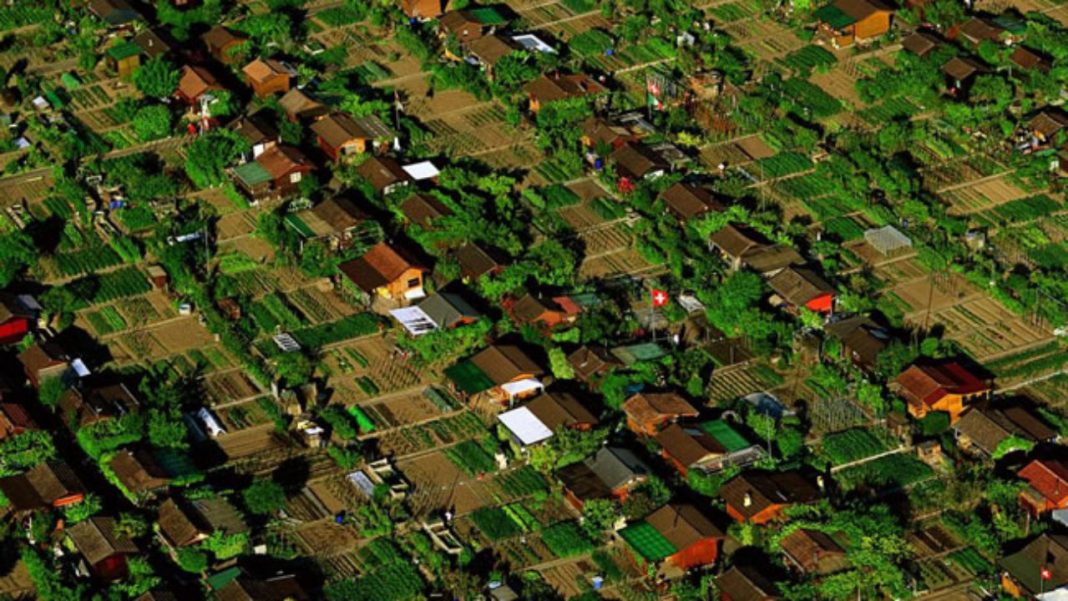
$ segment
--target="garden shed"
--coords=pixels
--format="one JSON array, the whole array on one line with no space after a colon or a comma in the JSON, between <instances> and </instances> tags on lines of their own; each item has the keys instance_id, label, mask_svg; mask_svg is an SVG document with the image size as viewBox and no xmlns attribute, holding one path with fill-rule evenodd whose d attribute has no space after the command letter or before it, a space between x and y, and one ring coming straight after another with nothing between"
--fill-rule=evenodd
<instances>
[{"instance_id":1,"label":"garden shed","mask_svg":"<svg viewBox=\"0 0 1068 601\"><path fill-rule=\"evenodd\" d=\"M904 249L908 249L912 247L912 242L908 237L891 225L888 225L881 228L873 229L869 229L864 232L864 237L867 242L880 253L885 256L890 256Z\"/></svg>"}]
</instances>

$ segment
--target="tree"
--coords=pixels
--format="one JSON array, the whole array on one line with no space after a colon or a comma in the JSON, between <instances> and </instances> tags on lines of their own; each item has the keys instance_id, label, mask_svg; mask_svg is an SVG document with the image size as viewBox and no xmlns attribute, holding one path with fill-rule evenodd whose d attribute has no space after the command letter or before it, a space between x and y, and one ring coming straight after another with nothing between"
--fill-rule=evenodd
<instances>
[{"instance_id":1,"label":"tree","mask_svg":"<svg viewBox=\"0 0 1068 601\"><path fill-rule=\"evenodd\" d=\"M166 413L162 411L152 410L148 422L148 432L149 440L153 446L164 448L185 449L189 446L187 439L188 431L177 412Z\"/></svg>"},{"instance_id":2,"label":"tree","mask_svg":"<svg viewBox=\"0 0 1068 601\"><path fill-rule=\"evenodd\" d=\"M136 88L147 97L156 98L168 97L176 91L179 81L179 72L172 64L162 57L155 57L142 65L134 72L132 80Z\"/></svg>"},{"instance_id":3,"label":"tree","mask_svg":"<svg viewBox=\"0 0 1068 601\"><path fill-rule=\"evenodd\" d=\"M240 154L248 149L248 142L230 129L226 128L212 130L207 134L198 137L190 144L185 164L185 170L190 179L199 188L219 185L224 182L225 170Z\"/></svg>"},{"instance_id":4,"label":"tree","mask_svg":"<svg viewBox=\"0 0 1068 601\"><path fill-rule=\"evenodd\" d=\"M135 114L132 121L132 125L139 140L145 142L162 138L168 136L172 129L172 116L169 109L163 105L152 105L140 108Z\"/></svg>"},{"instance_id":5,"label":"tree","mask_svg":"<svg viewBox=\"0 0 1068 601\"><path fill-rule=\"evenodd\" d=\"M180 568L187 572L198 574L202 573L207 569L209 561L208 555L204 552L195 547L180 547L177 552L177 562Z\"/></svg>"},{"instance_id":6,"label":"tree","mask_svg":"<svg viewBox=\"0 0 1068 601\"><path fill-rule=\"evenodd\" d=\"M998 460L1011 453L1018 451L1029 452L1035 445L1034 441L1013 434L1000 441L991 455L993 460Z\"/></svg>"},{"instance_id":7,"label":"tree","mask_svg":"<svg viewBox=\"0 0 1068 601\"><path fill-rule=\"evenodd\" d=\"M300 386L306 383L312 376L315 366L311 359L301 352L289 352L281 354L276 361L276 373L286 386L293 387Z\"/></svg>"},{"instance_id":8,"label":"tree","mask_svg":"<svg viewBox=\"0 0 1068 601\"><path fill-rule=\"evenodd\" d=\"M0 288L6 287L27 267L36 263L38 256L38 252L33 240L25 231L15 230L0 236Z\"/></svg>"},{"instance_id":9,"label":"tree","mask_svg":"<svg viewBox=\"0 0 1068 601\"><path fill-rule=\"evenodd\" d=\"M239 108L235 98L230 90L213 90L211 93L214 99L209 105L208 110L211 117L216 118L221 118L233 115Z\"/></svg>"},{"instance_id":10,"label":"tree","mask_svg":"<svg viewBox=\"0 0 1068 601\"><path fill-rule=\"evenodd\" d=\"M568 361L566 353L560 347L551 347L548 352L551 371L556 379L561 380L575 379L575 373L574 369Z\"/></svg>"},{"instance_id":11,"label":"tree","mask_svg":"<svg viewBox=\"0 0 1068 601\"><path fill-rule=\"evenodd\" d=\"M285 492L282 486L272 480L258 480L243 491L242 495L246 508L255 515L266 515L275 513L285 506L286 498Z\"/></svg>"},{"instance_id":12,"label":"tree","mask_svg":"<svg viewBox=\"0 0 1068 601\"><path fill-rule=\"evenodd\" d=\"M612 527L618 517L618 508L613 501L606 499L592 499L585 502L582 509L583 516L582 527L590 538L596 540L601 540L607 530Z\"/></svg>"}]
</instances>

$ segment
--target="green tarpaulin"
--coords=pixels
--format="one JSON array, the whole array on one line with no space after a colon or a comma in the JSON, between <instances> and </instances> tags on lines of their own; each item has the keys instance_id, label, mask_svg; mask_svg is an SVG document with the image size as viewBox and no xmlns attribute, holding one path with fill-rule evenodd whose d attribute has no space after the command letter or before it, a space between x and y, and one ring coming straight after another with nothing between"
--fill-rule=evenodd
<instances>
[{"instance_id":1,"label":"green tarpaulin","mask_svg":"<svg viewBox=\"0 0 1068 601\"><path fill-rule=\"evenodd\" d=\"M655 562L670 556L678 551L671 542L667 539L649 523L643 521L627 527L620 531L620 535L644 560Z\"/></svg>"},{"instance_id":2,"label":"green tarpaulin","mask_svg":"<svg viewBox=\"0 0 1068 601\"><path fill-rule=\"evenodd\" d=\"M460 363L444 370L445 375L462 391L469 394L476 394L492 388L494 384L484 372L473 363L469 361L464 361Z\"/></svg>"},{"instance_id":3,"label":"green tarpaulin","mask_svg":"<svg viewBox=\"0 0 1068 601\"><path fill-rule=\"evenodd\" d=\"M836 29L841 29L849 26L855 23L857 20L850 16L837 7L832 4L823 7L817 10L814 15L818 21Z\"/></svg>"},{"instance_id":4,"label":"green tarpaulin","mask_svg":"<svg viewBox=\"0 0 1068 601\"><path fill-rule=\"evenodd\" d=\"M702 423L699 428L719 442L729 452L736 452L752 446L749 442L726 422L722 420L715 420Z\"/></svg>"}]
</instances>

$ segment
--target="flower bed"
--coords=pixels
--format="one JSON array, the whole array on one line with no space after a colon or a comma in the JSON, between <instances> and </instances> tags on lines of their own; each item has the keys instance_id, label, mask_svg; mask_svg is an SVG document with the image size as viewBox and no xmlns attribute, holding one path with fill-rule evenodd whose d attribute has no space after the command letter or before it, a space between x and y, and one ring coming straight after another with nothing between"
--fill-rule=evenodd
<instances>
[{"instance_id":1,"label":"flower bed","mask_svg":"<svg viewBox=\"0 0 1068 601\"><path fill-rule=\"evenodd\" d=\"M870 430L857 428L823 436L821 454L834 465L841 465L862 459L892 449L886 435L878 436Z\"/></svg>"},{"instance_id":2,"label":"flower bed","mask_svg":"<svg viewBox=\"0 0 1068 601\"><path fill-rule=\"evenodd\" d=\"M555 556L561 558L571 557L591 552L595 546L573 520L556 524L545 529L542 533L542 540Z\"/></svg>"},{"instance_id":3,"label":"flower bed","mask_svg":"<svg viewBox=\"0 0 1068 601\"><path fill-rule=\"evenodd\" d=\"M483 473L496 470L496 464L492 456L476 442L471 440L466 440L447 449L444 454L459 468L470 477Z\"/></svg>"}]
</instances>

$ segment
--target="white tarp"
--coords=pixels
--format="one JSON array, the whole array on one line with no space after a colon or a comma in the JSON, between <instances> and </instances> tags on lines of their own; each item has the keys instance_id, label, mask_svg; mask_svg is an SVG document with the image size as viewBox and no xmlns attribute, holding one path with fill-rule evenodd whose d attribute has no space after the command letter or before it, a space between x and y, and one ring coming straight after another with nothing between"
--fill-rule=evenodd
<instances>
[{"instance_id":1,"label":"white tarp","mask_svg":"<svg viewBox=\"0 0 1068 601\"><path fill-rule=\"evenodd\" d=\"M554 48L533 34L520 34L512 37L513 41L521 45L525 51L533 51L551 54L557 53Z\"/></svg>"},{"instance_id":2,"label":"white tarp","mask_svg":"<svg viewBox=\"0 0 1068 601\"><path fill-rule=\"evenodd\" d=\"M532 378L506 383L500 386L511 398L536 390L540 390L544 388L543 384L538 379Z\"/></svg>"},{"instance_id":3,"label":"white tarp","mask_svg":"<svg viewBox=\"0 0 1068 601\"><path fill-rule=\"evenodd\" d=\"M498 419L515 437L525 447L551 438L554 433L526 407L522 407L499 414Z\"/></svg>"},{"instance_id":4,"label":"white tarp","mask_svg":"<svg viewBox=\"0 0 1068 601\"><path fill-rule=\"evenodd\" d=\"M374 491L374 485L368 477L361 471L356 471L349 474L347 478L350 482L368 498L372 498Z\"/></svg>"},{"instance_id":5,"label":"white tarp","mask_svg":"<svg viewBox=\"0 0 1068 601\"><path fill-rule=\"evenodd\" d=\"M430 161L419 162L401 167L413 180L418 181L434 178L438 176L440 172L436 166Z\"/></svg>"},{"instance_id":6,"label":"white tarp","mask_svg":"<svg viewBox=\"0 0 1068 601\"><path fill-rule=\"evenodd\" d=\"M422 335L437 329L437 326L423 310L416 306L394 309L389 311L392 317L398 321L411 335L416 336Z\"/></svg>"}]
</instances>

